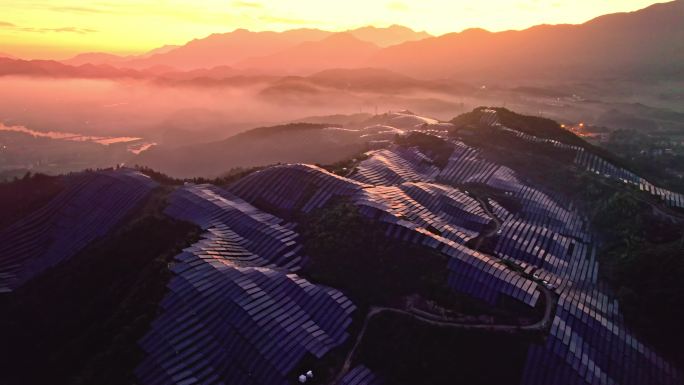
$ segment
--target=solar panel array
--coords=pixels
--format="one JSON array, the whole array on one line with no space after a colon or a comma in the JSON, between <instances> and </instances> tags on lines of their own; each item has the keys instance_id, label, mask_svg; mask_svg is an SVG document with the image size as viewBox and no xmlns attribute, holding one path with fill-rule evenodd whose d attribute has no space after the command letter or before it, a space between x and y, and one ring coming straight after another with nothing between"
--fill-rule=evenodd
<instances>
[{"instance_id":1,"label":"solar panel array","mask_svg":"<svg viewBox=\"0 0 684 385\"><path fill-rule=\"evenodd\" d=\"M557 140L546 138L542 138L517 130L506 127L500 123L496 110L486 109L482 111L482 115L480 119L480 123L486 125L496 128L504 132L529 142L549 144L557 148L578 151L583 148L579 146L566 144Z\"/></svg>"},{"instance_id":2,"label":"solar panel array","mask_svg":"<svg viewBox=\"0 0 684 385\"><path fill-rule=\"evenodd\" d=\"M368 153L370 157L359 164L356 171L353 176L354 179L364 183L378 185L392 185L412 181L420 181L431 180L440 170L432 164L432 160L415 148L406 148L394 146L391 149L379 150Z\"/></svg>"},{"instance_id":3,"label":"solar panel array","mask_svg":"<svg viewBox=\"0 0 684 385\"><path fill-rule=\"evenodd\" d=\"M399 186L376 186L365 189L356 194L353 198L354 203L359 206L361 212L370 217L379 219L382 223L403 224L409 228L422 228L456 242L464 243L478 235L489 223L491 219L482 209L477 201L456 189L421 182L416 184L408 182Z\"/></svg>"},{"instance_id":4,"label":"solar panel array","mask_svg":"<svg viewBox=\"0 0 684 385\"><path fill-rule=\"evenodd\" d=\"M333 198L350 196L368 185L335 175L315 166L302 164L274 166L251 174L230 186L229 191L254 205L269 211L284 215L290 215L297 212L308 213L327 204Z\"/></svg>"},{"instance_id":5,"label":"solar panel array","mask_svg":"<svg viewBox=\"0 0 684 385\"><path fill-rule=\"evenodd\" d=\"M376 377L374 373L369 369L363 365L359 365L350 370L340 381L338 385L378 385L382 384L382 381Z\"/></svg>"},{"instance_id":6,"label":"solar panel array","mask_svg":"<svg viewBox=\"0 0 684 385\"><path fill-rule=\"evenodd\" d=\"M63 177L66 188L44 206L11 226L0 232L0 292L10 292L41 273L73 256L94 240L106 234L158 185L150 178L138 172L127 169L79 173Z\"/></svg>"},{"instance_id":7,"label":"solar panel array","mask_svg":"<svg viewBox=\"0 0 684 385\"><path fill-rule=\"evenodd\" d=\"M443 182L457 185L475 180L503 191L521 203L521 212L511 213L499 206L494 211L503 221L495 248L495 256L521 264L527 273L546 281L559 297L549 336L543 345L532 344L528 354L523 380L523 384L677 384L682 382L682 376L661 357L638 340L625 326L616 298L599 282L598 265L595 248L587 221L572 205L563 205L547 194L522 182L514 171L486 159L477 149L468 149L455 151L439 178ZM455 142L457 148L467 146Z\"/></svg>"},{"instance_id":8,"label":"solar panel array","mask_svg":"<svg viewBox=\"0 0 684 385\"><path fill-rule=\"evenodd\" d=\"M663 188L658 187L649 182L645 179L623 168L614 165L594 154L589 153L582 149L576 153L575 163L583 167L589 171L606 177L621 181L624 183L630 184L661 199L667 204L673 207L684 208L684 195L679 193L673 192Z\"/></svg>"},{"instance_id":9,"label":"solar panel array","mask_svg":"<svg viewBox=\"0 0 684 385\"><path fill-rule=\"evenodd\" d=\"M197 253L205 252L226 252L234 244L249 252L249 260L247 255L230 255L235 263L239 260L251 266L269 267L280 266L295 271L299 268L301 245L296 242L298 235L289 225L279 218L259 210L243 200L216 186L204 184L202 185L188 185L174 192L171 205L165 211L169 216L195 223L215 236L208 238L212 242L206 242L193 246ZM221 245L220 239L233 242L233 244Z\"/></svg>"},{"instance_id":10,"label":"solar panel array","mask_svg":"<svg viewBox=\"0 0 684 385\"><path fill-rule=\"evenodd\" d=\"M168 286L168 292L161 304L162 311L140 344L146 355L135 374L142 384L291 384L291 373L304 357L322 358L328 352L346 341L354 305L338 290L313 284L295 274L301 260L296 232L279 218L263 212L220 188L208 185L187 185L172 194L167 212L170 216L194 222L206 230L201 240L176 256L172 269L174 276Z\"/></svg>"},{"instance_id":11,"label":"solar panel array","mask_svg":"<svg viewBox=\"0 0 684 385\"><path fill-rule=\"evenodd\" d=\"M358 206L362 213L382 224L388 237L432 248L448 256L449 285L455 290L495 304L505 294L533 307L537 304L540 293L536 282L508 268L499 259L515 262L528 274L536 277L558 294L558 300L548 337L544 342L530 347L523 375L523 384L674 384L682 382L680 374L652 350L638 340L625 326L615 297L599 282L596 252L587 220L573 206L554 199L552 195L528 184L515 171L490 160L479 151L460 142L453 142L454 150L447 165L437 173L429 158L416 149L391 148L369 153L370 157L360 164L352 179L340 177L313 166L287 165L270 168L250 175L230 187L231 193L270 211L291 215L299 211L309 212L326 204L334 197L345 197ZM489 209L501 224L494 247L494 258L468 248L465 244L489 224L492 218L480 203L457 187L467 183L480 183L499 190L520 203L513 213L491 198L486 201ZM344 378L362 381L364 369L358 367ZM266 259L259 265L268 267L271 259ZM238 202L236 197L218 194Z\"/></svg>"},{"instance_id":12,"label":"solar panel array","mask_svg":"<svg viewBox=\"0 0 684 385\"><path fill-rule=\"evenodd\" d=\"M504 264L462 245L480 232L491 220L475 200L455 188L430 182L402 182L403 178L397 178L395 185L371 185L333 175L322 169L303 165L286 165L275 167L254 173L231 186L228 190L249 202L274 212L291 215L301 208L305 212L321 207L333 197L345 197L358 206L362 214L377 220L384 226L388 237L431 248L450 257L448 267L451 277L449 283L454 289L494 303L498 301L501 295L508 295L530 306L535 306L539 296L536 283L508 270ZM381 168L394 168L395 164L373 159L376 153L372 154L358 166L376 175L391 175ZM395 159L401 155L391 155L389 150L378 153L384 159ZM401 150L401 154L417 154L418 149ZM412 155L416 162L423 162L425 155ZM281 194L275 193L265 186L274 186ZM432 172L428 177L437 176Z\"/></svg>"},{"instance_id":13,"label":"solar panel array","mask_svg":"<svg viewBox=\"0 0 684 385\"><path fill-rule=\"evenodd\" d=\"M601 176L617 180L632 185L661 199L667 204L673 207L684 208L684 194L677 193L654 185L636 174L624 168L615 165L595 154L590 153L582 147L574 145L570 145L551 139L541 138L510 128L504 126L500 124L496 111L488 109L483 111L480 122L515 136L528 142L549 144L555 147L567 150L571 150L575 152L575 164L584 168L589 171Z\"/></svg>"}]
</instances>

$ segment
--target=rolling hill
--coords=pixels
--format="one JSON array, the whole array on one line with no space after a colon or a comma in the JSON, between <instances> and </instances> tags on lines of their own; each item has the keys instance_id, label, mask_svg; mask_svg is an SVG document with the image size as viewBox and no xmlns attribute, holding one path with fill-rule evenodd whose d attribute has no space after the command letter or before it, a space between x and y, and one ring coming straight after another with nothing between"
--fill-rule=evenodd
<instances>
[{"instance_id":1,"label":"rolling hill","mask_svg":"<svg viewBox=\"0 0 684 385\"><path fill-rule=\"evenodd\" d=\"M365 141L359 138L359 133L336 128L328 124L318 124L298 123L280 126L256 128L220 141L173 148L161 146L149 150L142 154L134 161L138 164L157 169L176 177L190 177L199 176L214 177L219 176L232 168L246 168L284 162L333 163L354 155L363 150Z\"/></svg>"},{"instance_id":2,"label":"rolling hill","mask_svg":"<svg viewBox=\"0 0 684 385\"><path fill-rule=\"evenodd\" d=\"M374 117L378 123L396 123L414 131L387 141L385 147L325 168L310 164L280 164L213 181L172 179L152 170L120 168L71 174L58 179L28 176L1 187L7 192L43 190L34 196L4 195L20 215L0 231L0 311L0 358L9 364L0 374L2 384L46 383L149 384L227 383L294 384L302 376L323 383L368 385L416 383L451 384L456 377L475 385L620 384L681 385L682 258L681 251L684 195L658 187L599 153L554 121L483 107L455 118L450 126L404 112ZM284 148L320 151L315 138L325 132L354 133L330 125L300 124L258 128L211 145L224 157ZM31 370L35 360L47 363L39 370ZM483 375L497 361L496 373ZM291 135L297 143L282 143Z\"/></svg>"}]
</instances>

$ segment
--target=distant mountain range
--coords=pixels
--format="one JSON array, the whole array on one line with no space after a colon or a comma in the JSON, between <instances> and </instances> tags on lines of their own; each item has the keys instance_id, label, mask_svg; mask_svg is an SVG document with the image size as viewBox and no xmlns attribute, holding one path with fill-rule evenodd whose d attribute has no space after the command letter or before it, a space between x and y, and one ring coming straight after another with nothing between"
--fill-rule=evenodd
<instances>
[{"instance_id":1,"label":"distant mountain range","mask_svg":"<svg viewBox=\"0 0 684 385\"><path fill-rule=\"evenodd\" d=\"M414 75L451 76L462 78L526 78L615 77L628 76L649 77L656 76L666 78L675 75L681 75L684 67L684 0L678 0L673 2L657 4L635 12L605 15L580 25L541 25L521 31L509 31L494 33L479 29L473 29L422 40L418 42L408 42L381 50L369 61L368 66L387 68Z\"/></svg>"},{"instance_id":2,"label":"distant mountain range","mask_svg":"<svg viewBox=\"0 0 684 385\"><path fill-rule=\"evenodd\" d=\"M101 78L138 77L150 76L152 72L143 72L125 68L119 68L106 64L84 64L77 66L68 65L52 60L25 60L2 57L0 55L0 76L12 75L62 77Z\"/></svg>"},{"instance_id":3,"label":"distant mountain range","mask_svg":"<svg viewBox=\"0 0 684 385\"><path fill-rule=\"evenodd\" d=\"M18 59L17 57L6 53L0 52L0 58L17 59Z\"/></svg>"},{"instance_id":4,"label":"distant mountain range","mask_svg":"<svg viewBox=\"0 0 684 385\"><path fill-rule=\"evenodd\" d=\"M684 78L684 0L657 4L636 12L605 15L579 25L541 25L520 31L490 32L476 28L435 37L400 26L384 28L366 27L341 33L336 33L314 29L300 29L281 32L253 32L242 29L195 40L181 46L166 46L140 56L124 57L101 53L86 53L60 63L79 68L58 70L74 76L90 76L91 72L102 73L109 71L117 75L145 76L174 73L173 78L189 79L206 77L213 79L242 75L308 75L325 70L343 68L372 68L387 69L421 79L453 78L470 81L507 79L526 80L560 80L600 78L661 79ZM9 62L5 60L0 63L0 74L36 72L36 65L45 73L45 66L57 68L53 62ZM193 71L189 76L178 74ZM22 65L33 69L21 70ZM78 67L86 65L98 67Z\"/></svg>"},{"instance_id":5,"label":"distant mountain range","mask_svg":"<svg viewBox=\"0 0 684 385\"><path fill-rule=\"evenodd\" d=\"M280 32L255 32L242 29L238 29L232 32L212 35L202 39L195 39L182 46L166 46L139 56L125 57L100 53L86 53L64 61L65 64L78 65L87 63L116 65L132 68L146 68L160 66L171 67L181 70L208 68L216 66L232 66L240 62L253 63L247 59L254 58L258 64L260 58L265 60L272 55L283 55L290 51L297 53L303 50L320 48L329 53L338 50L342 52L352 44L349 39L334 37L337 33L315 29L299 29ZM359 40L356 44L360 46L362 42L381 47L432 37L424 32L417 32L402 26L395 25L386 28L366 27L344 32L344 35L352 36Z\"/></svg>"}]
</instances>

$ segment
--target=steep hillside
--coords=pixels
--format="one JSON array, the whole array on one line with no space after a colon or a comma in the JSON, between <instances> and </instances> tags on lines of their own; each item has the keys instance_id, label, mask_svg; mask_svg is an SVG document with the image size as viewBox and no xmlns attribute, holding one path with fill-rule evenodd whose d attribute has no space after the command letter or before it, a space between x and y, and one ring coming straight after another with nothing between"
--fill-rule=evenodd
<instances>
[{"instance_id":1,"label":"steep hillside","mask_svg":"<svg viewBox=\"0 0 684 385\"><path fill-rule=\"evenodd\" d=\"M199 230L190 223L174 220L162 214L168 191L156 191L139 210L100 241L95 242L66 262L34 280L10 296L0 296L0 308L3 315L0 319L0 360L8 364L0 374L0 382L4 384L58 384L81 385L92 384L113 385L134 382L133 371L143 354L137 342L148 329L171 275L167 265L175 254L198 238ZM34 359L43 362L41 370L32 370Z\"/></svg>"},{"instance_id":2,"label":"steep hillside","mask_svg":"<svg viewBox=\"0 0 684 385\"><path fill-rule=\"evenodd\" d=\"M2 383L139 384L232 383L293 384L303 376L313 383L403 384L408 381L447 384L457 375L474 384L633 384L637 378L659 385L681 385L681 356L682 258L678 258L684 233L684 195L662 189L610 159L552 121L500 109L480 108L446 123L404 111L370 117L357 128L304 123L257 128L222 141L168 151L179 166L226 168L231 158L282 157L330 156L348 143L359 145L368 137L384 138L380 147L326 168L310 164L279 164L217 180L178 180L148 169L106 170L63 177L69 183L57 196L0 233L6 252L0 253L1 279L22 270L25 280L0 294L0 310L10 315L0 320L0 357L12 367L0 373ZM27 372L35 359L45 363L42 370ZM44 260L59 255L59 263L47 266ZM27 197L36 206L46 197ZM494 372L487 372L494 360L501 361Z\"/></svg>"}]
</instances>

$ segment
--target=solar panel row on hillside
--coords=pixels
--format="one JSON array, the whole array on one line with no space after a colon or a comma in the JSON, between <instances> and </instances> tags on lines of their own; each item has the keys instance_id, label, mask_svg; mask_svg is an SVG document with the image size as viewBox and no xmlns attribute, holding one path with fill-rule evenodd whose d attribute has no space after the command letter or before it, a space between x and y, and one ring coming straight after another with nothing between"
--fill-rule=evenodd
<instances>
[{"instance_id":1,"label":"solar panel row on hillside","mask_svg":"<svg viewBox=\"0 0 684 385\"><path fill-rule=\"evenodd\" d=\"M308 213L327 204L330 200L336 197L349 197L368 185L343 178L312 165L295 164L291 165L275 166L253 173L230 186L230 192L263 209L283 215L291 215L299 212Z\"/></svg>"},{"instance_id":2,"label":"solar panel row on hillside","mask_svg":"<svg viewBox=\"0 0 684 385\"><path fill-rule=\"evenodd\" d=\"M590 171L599 175L618 180L632 185L661 199L668 205L673 207L684 208L684 195L679 193L674 192L656 186L639 176L626 169L616 166L597 156L581 149L577 154L574 162Z\"/></svg>"},{"instance_id":3,"label":"solar panel row on hillside","mask_svg":"<svg viewBox=\"0 0 684 385\"><path fill-rule=\"evenodd\" d=\"M483 111L483 114L480 120L481 123L495 128L529 142L549 144L556 148L573 151L575 154L575 164L585 168L589 171L605 177L615 179L638 187L641 191L645 191L661 199L667 204L673 207L684 208L684 195L658 187L649 182L645 179L626 169L615 165L595 154L591 153L584 148L579 146L565 144L556 140L541 138L510 128L504 126L500 124L496 111L488 109Z\"/></svg>"},{"instance_id":4,"label":"solar panel row on hillside","mask_svg":"<svg viewBox=\"0 0 684 385\"><path fill-rule=\"evenodd\" d=\"M659 356L636 339L625 327L615 298L599 283L598 262L586 220L574 210L560 205L547 194L527 185L520 186L522 182L514 173L502 167L489 179L480 181L494 187L501 187L522 204L520 212L513 213L504 221L495 250L497 256L520 264L555 290L559 298L550 333L544 345L532 345L527 359L523 384L676 384L681 382L680 374ZM447 168L451 176L447 181L457 185L471 180L472 172L462 171L459 156L463 156L469 170L490 169L492 162L485 158L474 156L474 151L454 152Z\"/></svg>"},{"instance_id":5,"label":"solar panel row on hillside","mask_svg":"<svg viewBox=\"0 0 684 385\"><path fill-rule=\"evenodd\" d=\"M217 187L208 185L187 185L172 194L166 213L180 219L192 221L205 229L204 238L178 255L172 269L174 276L168 286L169 291L162 302L162 312L140 344L147 355L135 373L142 384L288 384L293 370L306 357L319 358L348 339L347 331L355 305L338 290L310 283L293 273L300 265L298 235L279 218L261 211L244 201Z\"/></svg>"},{"instance_id":6,"label":"solar panel row on hillside","mask_svg":"<svg viewBox=\"0 0 684 385\"><path fill-rule=\"evenodd\" d=\"M415 148L406 148L393 146L391 150L379 150L368 153L370 157L358 165L352 178L361 182L376 185L393 185L405 182L431 180L440 171L437 167L433 165L430 159Z\"/></svg>"},{"instance_id":7,"label":"solar panel row on hillside","mask_svg":"<svg viewBox=\"0 0 684 385\"><path fill-rule=\"evenodd\" d=\"M483 270L482 274L476 276L474 270L463 270L473 273L473 281L484 289L471 290L471 294L485 300L496 300L500 294L510 295L531 307L535 305L539 295L535 283L528 283L516 274L504 274L499 270L506 269L504 265L497 265L488 257L461 245L476 234L468 226L483 226L491 220L475 200L454 188L424 182L420 184L408 183L392 186L370 186L333 175L321 169L299 165L275 166L271 171L267 170L255 173L231 186L231 191L252 203L259 204L291 216L295 207L311 207L320 205L311 197L326 196L320 206L334 196L346 197L357 206L364 215L377 220L384 226L388 237L410 243L422 245L444 253L455 260L449 264L450 273L457 274L459 266L467 266ZM277 181L288 184L286 196L277 197L266 187ZM370 162L375 169L388 164L384 162L373 162L372 157L359 165L363 168L365 162ZM326 185L327 180L335 183L334 189ZM455 289L461 286L452 285ZM420 201L413 199L411 194Z\"/></svg>"},{"instance_id":8,"label":"solar panel row on hillside","mask_svg":"<svg viewBox=\"0 0 684 385\"><path fill-rule=\"evenodd\" d=\"M148 177L131 169L79 173L64 177L65 189L52 200L32 214L0 232L0 292L12 291L48 269L70 258L96 239L106 234L158 185Z\"/></svg>"},{"instance_id":9,"label":"solar panel row on hillside","mask_svg":"<svg viewBox=\"0 0 684 385\"><path fill-rule=\"evenodd\" d=\"M382 382L366 367L362 365L359 365L348 372L340 381L339 385L380 385Z\"/></svg>"},{"instance_id":10,"label":"solar panel row on hillside","mask_svg":"<svg viewBox=\"0 0 684 385\"><path fill-rule=\"evenodd\" d=\"M454 142L454 150L447 165L436 178L443 183L458 186L468 183L480 183L497 189L519 203L519 209L509 213L493 198L489 200L494 210L502 214L503 223L495 248L497 257L515 262L557 292L561 298L552 322L565 327L553 329L545 346L534 345L529 354L525 380L528 384L573 383L575 378L581 378L589 383L632 383L645 376L663 379L662 384L673 383L678 377L666 363L627 332L614 299L598 282L598 264L586 221L571 205L565 207L547 193L525 183L514 171L489 160L479 151L459 142ZM449 255L449 284L456 290L495 303L503 293L531 306L535 305L539 295L536 283L512 271L494 259L463 246L464 236L449 229L458 229L465 235L468 221L464 221L457 215L447 215L449 198L459 203L454 206L465 210L471 218L481 214L467 199L454 193L457 189L434 183L433 176L423 176L426 180L405 183L404 178L392 170L396 163L386 160L406 157L391 155L392 149L379 152L383 161L375 160L373 154L358 167L375 176L394 176L377 179L388 185L371 187L348 182L347 187L340 183L336 190L327 190L325 196L345 196L358 205L363 213L384 223L387 235L393 238L430 247ZM331 175L318 175L312 170L304 181L298 181L294 172L289 179L293 196L307 196L302 190L311 186L323 186L323 182L312 182L315 178L330 179ZM252 194L248 200L261 201L266 192ZM545 366L555 360L560 369L544 371ZM281 202L279 209L296 207L295 204ZM256 190L265 183L253 181L251 191ZM608 361L597 360L593 356L606 356ZM573 374L556 378L556 372ZM315 189L307 195L316 196L320 192ZM284 173L288 166L282 166L279 171ZM541 355L536 349L544 349Z\"/></svg>"}]
</instances>

